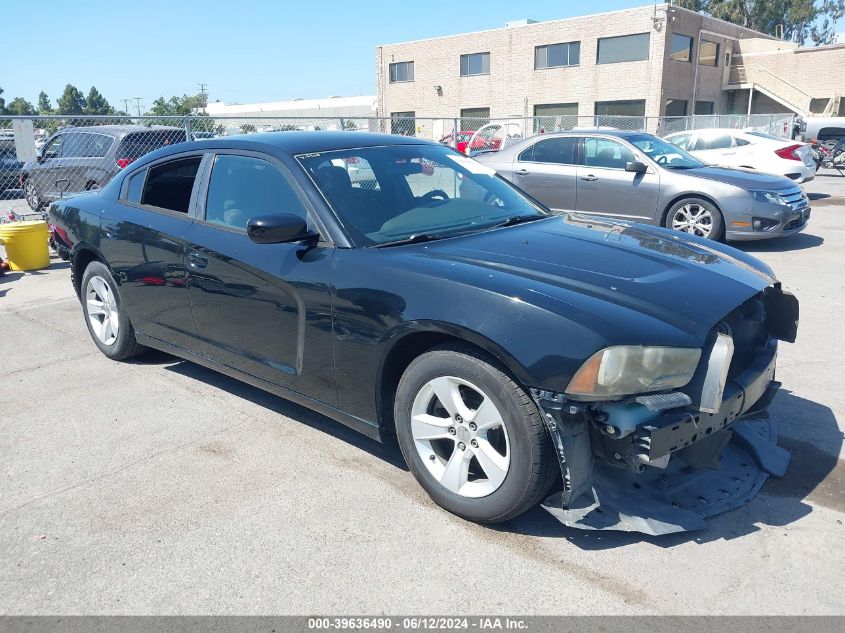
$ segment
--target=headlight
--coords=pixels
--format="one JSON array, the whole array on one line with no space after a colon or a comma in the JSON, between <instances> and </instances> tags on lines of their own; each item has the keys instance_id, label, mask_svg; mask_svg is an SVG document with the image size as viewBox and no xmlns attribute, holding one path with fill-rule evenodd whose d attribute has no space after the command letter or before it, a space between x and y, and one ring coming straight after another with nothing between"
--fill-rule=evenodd
<instances>
[{"instance_id":1,"label":"headlight","mask_svg":"<svg viewBox=\"0 0 845 633\"><path fill-rule=\"evenodd\" d=\"M680 387L685 385L692 379L701 355L701 350L696 348L653 347L631 346L613 346L597 352L582 365L573 377L566 389L567 394L577 396L589 396L603 398L656 391Z\"/></svg>"},{"instance_id":2,"label":"headlight","mask_svg":"<svg viewBox=\"0 0 845 633\"><path fill-rule=\"evenodd\" d=\"M778 192L772 191L751 191L753 198L761 202L785 206L789 204L782 198Z\"/></svg>"}]
</instances>

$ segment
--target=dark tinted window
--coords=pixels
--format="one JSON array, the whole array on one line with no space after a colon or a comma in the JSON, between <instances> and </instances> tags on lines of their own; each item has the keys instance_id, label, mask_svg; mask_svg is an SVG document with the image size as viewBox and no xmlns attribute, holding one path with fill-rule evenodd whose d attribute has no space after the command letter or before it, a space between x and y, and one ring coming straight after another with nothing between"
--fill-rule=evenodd
<instances>
[{"instance_id":1,"label":"dark tinted window","mask_svg":"<svg viewBox=\"0 0 845 633\"><path fill-rule=\"evenodd\" d=\"M143 189L142 204L148 205L183 213L188 213L192 191L198 168L202 157L192 157L173 161L158 165L149 169L149 173Z\"/></svg>"},{"instance_id":2,"label":"dark tinted window","mask_svg":"<svg viewBox=\"0 0 845 633\"><path fill-rule=\"evenodd\" d=\"M650 38L648 33L598 39L597 63L602 64L630 61L646 60L649 56L649 48Z\"/></svg>"},{"instance_id":3,"label":"dark tinted window","mask_svg":"<svg viewBox=\"0 0 845 633\"><path fill-rule=\"evenodd\" d=\"M817 139L821 141L834 140L838 140L843 137L845 137L845 128L831 127L827 127L819 130L817 137Z\"/></svg>"},{"instance_id":4,"label":"dark tinted window","mask_svg":"<svg viewBox=\"0 0 845 633\"><path fill-rule=\"evenodd\" d=\"M490 55L488 51L484 53L480 53L465 55L461 55L460 60L460 76L485 75L490 73Z\"/></svg>"},{"instance_id":5,"label":"dark tinted window","mask_svg":"<svg viewBox=\"0 0 845 633\"><path fill-rule=\"evenodd\" d=\"M683 61L687 62L691 61L691 55L693 42L692 38L681 34L673 33L671 37L670 46L670 58L677 61Z\"/></svg>"},{"instance_id":6,"label":"dark tinted window","mask_svg":"<svg viewBox=\"0 0 845 633\"><path fill-rule=\"evenodd\" d=\"M728 135L720 135L718 136L700 136L696 143L695 150L699 151L704 150L713 150L730 148L732 145L732 137Z\"/></svg>"},{"instance_id":7,"label":"dark tinted window","mask_svg":"<svg viewBox=\"0 0 845 633\"><path fill-rule=\"evenodd\" d=\"M178 143L185 142L186 136L184 130L156 130L152 129L149 131L131 133L124 137L117 151L117 159L123 159L134 160L150 152L165 146L172 145Z\"/></svg>"},{"instance_id":8,"label":"dark tinted window","mask_svg":"<svg viewBox=\"0 0 845 633\"><path fill-rule=\"evenodd\" d=\"M670 99L666 101L665 116L685 116L687 113L687 101L685 100Z\"/></svg>"},{"instance_id":9,"label":"dark tinted window","mask_svg":"<svg viewBox=\"0 0 845 633\"><path fill-rule=\"evenodd\" d=\"M714 115L714 101L696 101L695 106L695 115Z\"/></svg>"},{"instance_id":10,"label":"dark tinted window","mask_svg":"<svg viewBox=\"0 0 845 633\"><path fill-rule=\"evenodd\" d=\"M143 184L144 186L144 178L146 174L146 170L142 170L142 171L130 177L127 187L126 196L126 201L139 203L141 199Z\"/></svg>"},{"instance_id":11,"label":"dark tinted window","mask_svg":"<svg viewBox=\"0 0 845 633\"><path fill-rule=\"evenodd\" d=\"M249 219L256 216L272 214L293 214L307 219L307 212L305 207L288 180L274 165L265 160L245 156L221 155L216 158L212 171L207 195L205 219L210 222L236 228L245 229Z\"/></svg>"},{"instance_id":12,"label":"dark tinted window","mask_svg":"<svg viewBox=\"0 0 845 633\"><path fill-rule=\"evenodd\" d=\"M564 138L552 138L539 141L532 146L521 153L518 160L524 162L529 162L548 163L566 165L572 165L576 164L576 157L577 139L573 137L566 137Z\"/></svg>"}]
</instances>

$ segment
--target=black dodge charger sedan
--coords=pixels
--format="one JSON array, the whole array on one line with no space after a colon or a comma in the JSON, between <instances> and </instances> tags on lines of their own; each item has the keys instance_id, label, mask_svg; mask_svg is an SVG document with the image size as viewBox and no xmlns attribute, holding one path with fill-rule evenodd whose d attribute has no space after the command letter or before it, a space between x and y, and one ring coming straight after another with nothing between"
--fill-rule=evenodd
<instances>
[{"instance_id":1,"label":"black dodge charger sedan","mask_svg":"<svg viewBox=\"0 0 845 633\"><path fill-rule=\"evenodd\" d=\"M317 410L376 439L395 436L411 472L439 506L470 520L497 523L517 516L539 503L569 526L659 533L702 527L704 517L735 507L755 494L767 474L785 470L786 458L769 430L742 419L760 417L779 385L774 380L777 341L795 339L799 307L765 264L737 250L666 229L574 215L556 215L481 164L442 145L411 138L346 132L283 132L186 143L158 150L136 161L101 190L55 202L50 211L60 252L72 262L72 278L92 340L106 356L121 361L152 347L191 360ZM721 471L728 484L707 479Z\"/></svg>"}]
</instances>

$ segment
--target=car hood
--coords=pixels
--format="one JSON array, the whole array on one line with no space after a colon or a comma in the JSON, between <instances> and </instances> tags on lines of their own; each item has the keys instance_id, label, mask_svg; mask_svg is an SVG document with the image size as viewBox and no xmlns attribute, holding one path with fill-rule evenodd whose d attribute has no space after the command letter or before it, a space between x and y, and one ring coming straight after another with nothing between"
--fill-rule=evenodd
<instances>
[{"instance_id":1,"label":"car hood","mask_svg":"<svg viewBox=\"0 0 845 633\"><path fill-rule=\"evenodd\" d=\"M766 174L750 169L724 167L713 165L703 167L684 170L670 170L673 175L678 174L729 184L747 190L777 190L793 188L797 185L788 178L781 176Z\"/></svg>"},{"instance_id":2,"label":"car hood","mask_svg":"<svg viewBox=\"0 0 845 633\"><path fill-rule=\"evenodd\" d=\"M496 273L509 275L522 300L529 301L531 297L553 298L565 312L567 306L591 313L598 319L610 320L616 328L631 329L632 311L671 325L702 343L714 325L736 307L776 281L771 270L763 263L733 248L698 238L689 239L676 232L660 228L575 214L570 214L519 225L409 247L419 255L446 261L450 268L449 277L455 278L454 264L483 268L487 274L471 276L476 280L496 277Z\"/></svg>"}]
</instances>

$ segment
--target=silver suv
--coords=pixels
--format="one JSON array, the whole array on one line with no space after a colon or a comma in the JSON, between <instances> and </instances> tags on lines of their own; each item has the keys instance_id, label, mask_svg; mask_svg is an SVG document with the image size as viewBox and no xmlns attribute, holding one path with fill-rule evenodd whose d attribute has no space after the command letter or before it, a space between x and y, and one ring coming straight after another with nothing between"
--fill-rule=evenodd
<instances>
[{"instance_id":1,"label":"silver suv","mask_svg":"<svg viewBox=\"0 0 845 633\"><path fill-rule=\"evenodd\" d=\"M95 189L105 185L115 174L145 154L161 147L186 141L186 133L182 128L159 126L148 127L136 125L104 125L100 126L70 127L60 130L48 139L35 161L30 161L23 166L20 177L27 203L35 211L65 194Z\"/></svg>"},{"instance_id":2,"label":"silver suv","mask_svg":"<svg viewBox=\"0 0 845 633\"><path fill-rule=\"evenodd\" d=\"M515 143L500 151L474 156L479 160L555 211L576 211L659 225L712 239L753 240L794 234L804 229L810 215L809 201L802 189L788 178L763 174L751 170L726 168L707 165L683 150L649 133L602 130L593 132L570 132L540 135Z\"/></svg>"}]
</instances>

